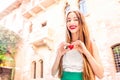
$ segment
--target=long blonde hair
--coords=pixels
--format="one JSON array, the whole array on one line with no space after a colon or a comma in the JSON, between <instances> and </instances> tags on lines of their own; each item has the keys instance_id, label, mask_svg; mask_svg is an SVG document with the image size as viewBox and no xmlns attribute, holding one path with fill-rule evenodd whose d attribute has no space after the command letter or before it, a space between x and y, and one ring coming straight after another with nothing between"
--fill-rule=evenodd
<instances>
[{"instance_id":1,"label":"long blonde hair","mask_svg":"<svg viewBox=\"0 0 120 80\"><path fill-rule=\"evenodd\" d=\"M79 41L80 39L83 43L84 41L84 43L86 47L89 51L91 54L92 56L93 54L92 45L90 39L88 28L85 21L84 16L78 11L72 11L68 13L67 16L72 12L75 13L78 18L79 23L78 21L80 29L79 30ZM91 68L91 67L85 55L82 56L84 57L83 60L84 65L83 72L83 80L89 80L87 79L91 80L95 80L95 76L92 69ZM71 43L72 39L70 31L67 29L66 34L66 42ZM62 58L59 65L59 72L58 76L61 77L62 73Z\"/></svg>"}]
</instances>

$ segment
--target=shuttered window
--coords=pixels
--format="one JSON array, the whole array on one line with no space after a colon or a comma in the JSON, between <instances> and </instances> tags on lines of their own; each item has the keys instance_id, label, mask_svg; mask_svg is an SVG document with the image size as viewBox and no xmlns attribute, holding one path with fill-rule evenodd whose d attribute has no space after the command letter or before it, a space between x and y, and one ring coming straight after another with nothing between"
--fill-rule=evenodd
<instances>
[{"instance_id":1,"label":"shuttered window","mask_svg":"<svg viewBox=\"0 0 120 80\"><path fill-rule=\"evenodd\" d=\"M112 47L114 57L116 69L117 72L120 72L120 44L118 44Z\"/></svg>"}]
</instances>

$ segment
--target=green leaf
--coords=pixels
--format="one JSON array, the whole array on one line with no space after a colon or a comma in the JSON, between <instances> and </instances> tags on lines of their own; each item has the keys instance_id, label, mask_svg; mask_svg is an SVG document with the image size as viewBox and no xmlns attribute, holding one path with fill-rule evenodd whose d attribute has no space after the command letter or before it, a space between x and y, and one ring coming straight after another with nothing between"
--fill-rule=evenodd
<instances>
[{"instance_id":1,"label":"green leaf","mask_svg":"<svg viewBox=\"0 0 120 80\"><path fill-rule=\"evenodd\" d=\"M9 46L11 50L9 51L11 51L17 48L17 43L18 43L23 39L21 37L14 32L2 26L0 26L0 55L3 54L5 54L8 49ZM12 52L10 53L15 53L13 52Z\"/></svg>"}]
</instances>

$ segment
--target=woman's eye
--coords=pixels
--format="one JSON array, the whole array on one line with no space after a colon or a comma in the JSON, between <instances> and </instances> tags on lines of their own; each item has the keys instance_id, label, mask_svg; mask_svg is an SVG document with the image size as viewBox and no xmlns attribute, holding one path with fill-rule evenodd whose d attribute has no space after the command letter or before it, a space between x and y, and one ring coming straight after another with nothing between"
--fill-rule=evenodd
<instances>
[{"instance_id":1,"label":"woman's eye","mask_svg":"<svg viewBox=\"0 0 120 80\"><path fill-rule=\"evenodd\" d=\"M76 21L78 21L78 19L73 20Z\"/></svg>"},{"instance_id":2,"label":"woman's eye","mask_svg":"<svg viewBox=\"0 0 120 80\"><path fill-rule=\"evenodd\" d=\"M67 22L76 21L78 21L78 18L74 19L68 19Z\"/></svg>"},{"instance_id":3,"label":"woman's eye","mask_svg":"<svg viewBox=\"0 0 120 80\"><path fill-rule=\"evenodd\" d=\"M72 20L67 20L67 22L70 22Z\"/></svg>"}]
</instances>

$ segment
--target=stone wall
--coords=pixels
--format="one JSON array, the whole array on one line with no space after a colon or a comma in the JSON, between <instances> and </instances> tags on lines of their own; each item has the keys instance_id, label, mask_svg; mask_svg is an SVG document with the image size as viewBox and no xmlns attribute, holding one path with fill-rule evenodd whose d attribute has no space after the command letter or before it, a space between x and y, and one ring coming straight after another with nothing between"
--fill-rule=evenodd
<instances>
[{"instance_id":1,"label":"stone wall","mask_svg":"<svg viewBox=\"0 0 120 80\"><path fill-rule=\"evenodd\" d=\"M16 69L15 67L16 73L15 71L15 76L14 80L60 80L56 77L52 77L51 74L51 68L55 59L56 55L56 50L58 46L59 43L65 40L65 26L64 19L63 6L58 3L48 8L46 12L42 12L38 14L37 15L37 16L29 20L24 19L24 18L21 14L20 15L21 9L14 11L2 21L3 22L1 23L10 28L10 26L14 26L13 29L17 29L13 31L17 32L23 39L23 43L19 46L19 50L17 54L15 55L16 65ZM120 12L118 12L120 9L120 7L118 3L113 0L101 0L97 2L97 0L92 0L89 2L88 0L88 9L90 13L90 16L86 17L86 20L88 24L90 30L91 36L95 41L98 47L99 53L104 69L105 73L104 74L104 78L100 80L119 80L120 73L116 73L116 72L113 55L111 48L111 46L115 44L120 42L119 31L120 33L120 22L119 24L120 19L119 14L120 16ZM31 73L32 75L33 71L31 71L32 62L34 61L38 62L41 58L42 59L44 64L44 70L43 68L44 78L40 78L38 65L37 68L37 75L36 79L31 78ZM41 43L45 43L44 45L40 45L40 47L35 50L33 47L34 46L33 43L36 42L37 40L40 44L42 40L43 42ZM33 33L29 33L29 27L31 22L32 22L33 30L34 31ZM43 27L41 25L42 21L43 22L45 21L48 23L47 24L43 30ZM42 39L45 38L46 38L47 36L47 41ZM95 4L94 6L93 8L93 4ZM114 8L112 7L110 6L114 6ZM16 14L16 18L14 17ZM53 47L52 49L50 48ZM101 79L96 79L99 80ZM108 13L107 11L108 9Z\"/></svg>"}]
</instances>

